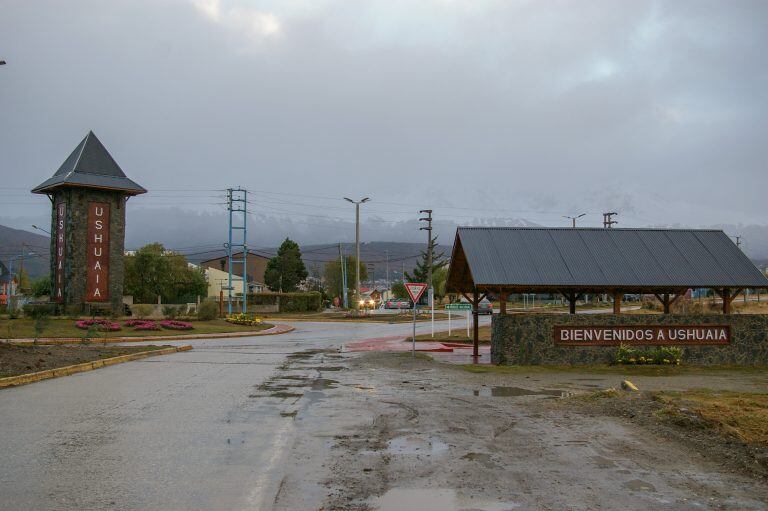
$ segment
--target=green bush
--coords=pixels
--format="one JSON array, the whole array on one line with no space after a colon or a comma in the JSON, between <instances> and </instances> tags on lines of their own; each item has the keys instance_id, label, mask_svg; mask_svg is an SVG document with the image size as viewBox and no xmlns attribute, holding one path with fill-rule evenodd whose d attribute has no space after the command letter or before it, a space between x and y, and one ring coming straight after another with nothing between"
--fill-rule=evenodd
<instances>
[{"instance_id":1,"label":"green bush","mask_svg":"<svg viewBox=\"0 0 768 511\"><path fill-rule=\"evenodd\" d=\"M151 305L145 304L138 304L131 306L132 315L139 319L144 319L150 316L155 308Z\"/></svg>"},{"instance_id":2,"label":"green bush","mask_svg":"<svg viewBox=\"0 0 768 511\"><path fill-rule=\"evenodd\" d=\"M167 319L171 320L176 319L179 314L179 310L178 308L171 305L167 305L163 307L163 316Z\"/></svg>"},{"instance_id":3,"label":"green bush","mask_svg":"<svg viewBox=\"0 0 768 511\"><path fill-rule=\"evenodd\" d=\"M218 303L211 301L203 301L199 306L197 311L197 315L199 320L207 321L216 319L219 315L219 307Z\"/></svg>"},{"instance_id":4,"label":"green bush","mask_svg":"<svg viewBox=\"0 0 768 511\"><path fill-rule=\"evenodd\" d=\"M680 365L683 353L683 349L676 347L662 347L647 349L639 349L624 345L621 345L616 356L616 363L630 365L645 365L649 364L660 365Z\"/></svg>"},{"instance_id":5,"label":"green bush","mask_svg":"<svg viewBox=\"0 0 768 511\"><path fill-rule=\"evenodd\" d=\"M23 306L23 310L24 316L29 318L36 319L41 316L52 316L56 314L56 310L57 308L55 304L43 303L28 303Z\"/></svg>"},{"instance_id":6,"label":"green bush","mask_svg":"<svg viewBox=\"0 0 768 511\"><path fill-rule=\"evenodd\" d=\"M261 293L248 295L248 303L251 305L275 305L279 303L279 312L316 312L322 310L322 293L318 292L297 292L295 293Z\"/></svg>"}]
</instances>

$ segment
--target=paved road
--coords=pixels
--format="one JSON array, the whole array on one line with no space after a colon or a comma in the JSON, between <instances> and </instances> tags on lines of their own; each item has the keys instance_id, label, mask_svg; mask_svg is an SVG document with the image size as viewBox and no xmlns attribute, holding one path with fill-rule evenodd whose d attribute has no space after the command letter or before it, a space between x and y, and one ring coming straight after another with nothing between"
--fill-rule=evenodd
<instances>
[{"instance_id":1,"label":"paved road","mask_svg":"<svg viewBox=\"0 0 768 511\"><path fill-rule=\"evenodd\" d=\"M0 391L0 451L4 454L0 470L0 509L269 509L261 504L274 498L277 464L291 434L276 407L249 397L294 353L310 349L337 347L351 340L410 333L411 324L296 323L293 333L266 337L193 341L194 351L143 360ZM428 332L429 323L420 323L419 333ZM436 322L437 329L447 329L446 322Z\"/></svg>"}]
</instances>

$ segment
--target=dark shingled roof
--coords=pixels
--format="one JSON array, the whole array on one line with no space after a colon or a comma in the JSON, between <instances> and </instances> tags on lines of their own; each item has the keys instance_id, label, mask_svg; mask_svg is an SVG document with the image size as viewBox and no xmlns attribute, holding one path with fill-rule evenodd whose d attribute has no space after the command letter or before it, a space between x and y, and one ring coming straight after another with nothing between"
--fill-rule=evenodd
<instances>
[{"instance_id":1,"label":"dark shingled roof","mask_svg":"<svg viewBox=\"0 0 768 511\"><path fill-rule=\"evenodd\" d=\"M64 162L52 177L33 189L32 193L48 193L57 188L66 186L77 187L106 189L124 192L128 195L146 194L147 190L128 178L93 132L90 131Z\"/></svg>"},{"instance_id":2,"label":"dark shingled roof","mask_svg":"<svg viewBox=\"0 0 768 511\"><path fill-rule=\"evenodd\" d=\"M0 284L5 283L9 283L11 280L11 275L8 269L5 264L1 261L0 262Z\"/></svg>"},{"instance_id":3,"label":"dark shingled roof","mask_svg":"<svg viewBox=\"0 0 768 511\"><path fill-rule=\"evenodd\" d=\"M539 228L505 228L458 227L448 279L448 291L471 291L471 284L490 288L502 286L535 289L660 289L683 288L768 288L768 280L722 230L664 229Z\"/></svg>"}]
</instances>

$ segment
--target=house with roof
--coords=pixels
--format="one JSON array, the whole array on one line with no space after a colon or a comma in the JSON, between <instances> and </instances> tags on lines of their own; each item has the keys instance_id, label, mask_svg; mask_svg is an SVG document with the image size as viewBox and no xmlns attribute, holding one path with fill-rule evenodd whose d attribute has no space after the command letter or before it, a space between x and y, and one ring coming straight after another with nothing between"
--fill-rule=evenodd
<instances>
[{"instance_id":1,"label":"house with roof","mask_svg":"<svg viewBox=\"0 0 768 511\"><path fill-rule=\"evenodd\" d=\"M15 283L15 278L12 276L7 267L1 260L0 263L0 306L5 306L8 304L8 300L12 287Z\"/></svg>"}]
</instances>

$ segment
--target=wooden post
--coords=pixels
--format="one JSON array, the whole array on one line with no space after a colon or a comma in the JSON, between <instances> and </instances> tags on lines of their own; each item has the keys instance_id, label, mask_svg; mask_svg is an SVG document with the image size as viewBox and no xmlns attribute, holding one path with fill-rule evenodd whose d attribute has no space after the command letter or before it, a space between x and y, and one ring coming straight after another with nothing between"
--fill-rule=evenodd
<instances>
[{"instance_id":1,"label":"wooden post","mask_svg":"<svg viewBox=\"0 0 768 511\"><path fill-rule=\"evenodd\" d=\"M506 315L506 299L507 295L502 291L500 291L499 296L500 307L499 312L500 315Z\"/></svg>"},{"instance_id":2,"label":"wooden post","mask_svg":"<svg viewBox=\"0 0 768 511\"><path fill-rule=\"evenodd\" d=\"M623 294L624 293L618 292L614 292L613 301L613 314L621 314L621 305Z\"/></svg>"},{"instance_id":3,"label":"wooden post","mask_svg":"<svg viewBox=\"0 0 768 511\"><path fill-rule=\"evenodd\" d=\"M670 309L671 311L670 304L670 297L669 293L664 293L663 296L663 313L666 314L670 314Z\"/></svg>"},{"instance_id":4,"label":"wooden post","mask_svg":"<svg viewBox=\"0 0 768 511\"><path fill-rule=\"evenodd\" d=\"M723 315L727 315L731 314L731 293L729 288L724 288L722 292L723 308Z\"/></svg>"},{"instance_id":5,"label":"wooden post","mask_svg":"<svg viewBox=\"0 0 768 511\"><path fill-rule=\"evenodd\" d=\"M568 294L569 306L569 314L576 314L576 294L574 293L570 293Z\"/></svg>"},{"instance_id":6,"label":"wooden post","mask_svg":"<svg viewBox=\"0 0 768 511\"><path fill-rule=\"evenodd\" d=\"M478 309L480 300L478 292L476 288L473 292L473 298L472 302L473 308L472 312L473 314L473 357L479 357L479 309Z\"/></svg>"}]
</instances>

